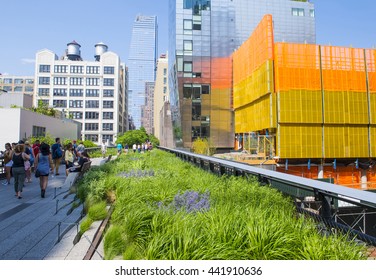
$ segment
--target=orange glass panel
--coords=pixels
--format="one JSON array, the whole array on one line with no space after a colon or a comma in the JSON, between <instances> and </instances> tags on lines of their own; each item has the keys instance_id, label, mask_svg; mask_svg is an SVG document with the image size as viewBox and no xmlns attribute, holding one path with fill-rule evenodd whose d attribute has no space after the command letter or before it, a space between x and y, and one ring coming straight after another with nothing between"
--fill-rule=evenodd
<instances>
[{"instance_id":1,"label":"orange glass panel","mask_svg":"<svg viewBox=\"0 0 376 280\"><path fill-rule=\"evenodd\" d=\"M277 43L275 46L275 80L276 92L294 89L321 90L320 67L319 45L297 44Z\"/></svg>"}]
</instances>

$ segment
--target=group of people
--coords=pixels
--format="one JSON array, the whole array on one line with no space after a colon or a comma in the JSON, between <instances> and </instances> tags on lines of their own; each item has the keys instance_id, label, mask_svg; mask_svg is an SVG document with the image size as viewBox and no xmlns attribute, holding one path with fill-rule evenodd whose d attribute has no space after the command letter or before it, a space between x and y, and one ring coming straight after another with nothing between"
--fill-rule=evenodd
<instances>
[{"instance_id":1,"label":"group of people","mask_svg":"<svg viewBox=\"0 0 376 280\"><path fill-rule=\"evenodd\" d=\"M152 143L148 141L147 142L140 144L133 144L132 149L134 153L137 151L139 153L152 150ZM119 156L122 153L123 147L121 143L118 143L117 146L117 152ZM129 146L130 145L126 144L124 146L124 152L127 154L129 150Z\"/></svg>"},{"instance_id":2,"label":"group of people","mask_svg":"<svg viewBox=\"0 0 376 280\"><path fill-rule=\"evenodd\" d=\"M40 181L41 197L44 198L48 182L48 177L55 169L55 175L59 176L59 167L63 159L65 162L67 175L71 172L80 172L84 163L91 160L82 143L78 146L75 141L68 144L65 150L60 142L60 138L56 138L54 144L50 146L46 143L36 140L32 147L28 141L25 142L21 140L17 143L6 143L3 155L6 175L6 179L3 185L10 185L11 177L14 177L14 186L15 194L18 199L22 199L22 191L25 183L31 183L32 166L34 168L35 175Z\"/></svg>"}]
</instances>

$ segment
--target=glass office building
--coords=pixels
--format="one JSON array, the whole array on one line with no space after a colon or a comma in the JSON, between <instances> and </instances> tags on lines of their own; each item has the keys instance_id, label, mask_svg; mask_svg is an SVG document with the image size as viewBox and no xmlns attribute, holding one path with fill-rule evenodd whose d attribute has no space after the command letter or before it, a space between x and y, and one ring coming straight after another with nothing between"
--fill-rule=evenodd
<instances>
[{"instance_id":1,"label":"glass office building","mask_svg":"<svg viewBox=\"0 0 376 280\"><path fill-rule=\"evenodd\" d=\"M146 93L145 92L145 83L155 81L155 76L157 53L157 16L150 16L138 15L135 20L133 25L131 43L130 48L130 52L128 60L129 86L129 111L136 129L142 127L142 109L145 104Z\"/></svg>"},{"instance_id":2,"label":"glass office building","mask_svg":"<svg viewBox=\"0 0 376 280\"><path fill-rule=\"evenodd\" d=\"M247 39L265 14L272 14L274 19L274 27L275 41L303 43L315 43L315 15L313 3L307 2L284 0L211 0L170 0L169 23L169 57L169 68L170 98L173 121L173 127L176 146L190 148L193 141L198 137L210 138L212 143L218 148L228 148L234 146L234 123L232 97L232 53L237 48Z\"/></svg>"}]
</instances>

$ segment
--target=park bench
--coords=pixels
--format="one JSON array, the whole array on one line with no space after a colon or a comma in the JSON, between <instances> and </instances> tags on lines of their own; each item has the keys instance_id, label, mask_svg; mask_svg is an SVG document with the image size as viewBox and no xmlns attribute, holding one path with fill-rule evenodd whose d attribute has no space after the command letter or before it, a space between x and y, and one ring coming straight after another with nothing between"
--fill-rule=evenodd
<instances>
[{"instance_id":1,"label":"park bench","mask_svg":"<svg viewBox=\"0 0 376 280\"><path fill-rule=\"evenodd\" d=\"M109 162L111 160L112 156L113 155L109 155L107 159L106 158L105 163Z\"/></svg>"}]
</instances>

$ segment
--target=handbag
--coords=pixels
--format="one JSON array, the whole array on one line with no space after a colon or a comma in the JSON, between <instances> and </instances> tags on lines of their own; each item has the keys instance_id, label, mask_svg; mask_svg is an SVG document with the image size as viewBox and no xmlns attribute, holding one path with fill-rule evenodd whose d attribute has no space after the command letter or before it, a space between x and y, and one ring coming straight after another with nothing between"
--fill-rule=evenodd
<instances>
[{"instance_id":1,"label":"handbag","mask_svg":"<svg viewBox=\"0 0 376 280\"><path fill-rule=\"evenodd\" d=\"M35 177L38 178L42 175L41 174L39 170L37 169L35 172Z\"/></svg>"},{"instance_id":2,"label":"handbag","mask_svg":"<svg viewBox=\"0 0 376 280\"><path fill-rule=\"evenodd\" d=\"M24 161L24 167L25 171L29 170L31 166L30 161L28 160L26 161Z\"/></svg>"}]
</instances>

